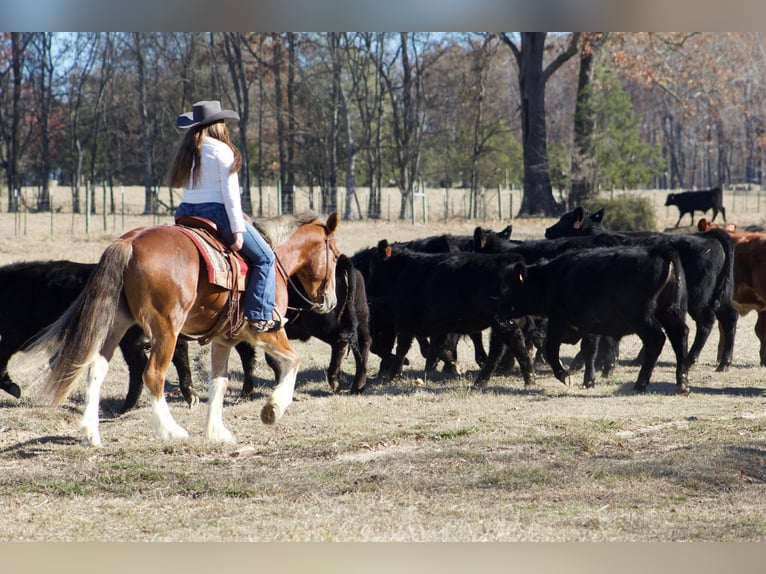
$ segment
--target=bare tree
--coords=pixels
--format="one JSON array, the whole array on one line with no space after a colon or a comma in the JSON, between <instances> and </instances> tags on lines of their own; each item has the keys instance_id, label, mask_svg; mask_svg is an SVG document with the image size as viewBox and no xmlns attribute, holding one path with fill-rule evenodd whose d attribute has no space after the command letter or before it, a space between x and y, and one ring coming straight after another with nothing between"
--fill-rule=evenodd
<instances>
[{"instance_id":1,"label":"bare tree","mask_svg":"<svg viewBox=\"0 0 766 574\"><path fill-rule=\"evenodd\" d=\"M429 107L428 92L425 83L427 64L438 58L438 53L431 53L428 60L423 58L423 51L426 47L426 43L422 42L418 34L403 32L399 34L399 41L394 58L383 66L381 72L390 101L392 114L392 133L395 170L394 178L401 194L399 218L404 219L409 208L414 190L419 174L423 130Z\"/></svg>"},{"instance_id":2,"label":"bare tree","mask_svg":"<svg viewBox=\"0 0 766 574\"><path fill-rule=\"evenodd\" d=\"M545 87L548 80L563 64L576 54L580 33L571 34L565 49L546 65L544 65L547 32L525 32L520 34L521 41L517 42L505 33L500 33L500 38L511 50L516 60L521 104L522 139L524 168L524 195L518 216L546 215L551 216L556 215L560 210L553 197L548 161L545 102Z\"/></svg>"}]
</instances>

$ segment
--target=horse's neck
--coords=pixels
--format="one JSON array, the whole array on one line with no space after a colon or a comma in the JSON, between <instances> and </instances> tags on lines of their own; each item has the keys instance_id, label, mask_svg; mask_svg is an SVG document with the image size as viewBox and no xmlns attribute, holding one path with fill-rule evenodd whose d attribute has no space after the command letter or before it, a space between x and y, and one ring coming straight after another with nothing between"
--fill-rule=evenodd
<instances>
[{"instance_id":1,"label":"horse's neck","mask_svg":"<svg viewBox=\"0 0 766 574\"><path fill-rule=\"evenodd\" d=\"M299 248L293 246L288 243L280 245L274 250L280 264L289 277L299 270L301 266L305 263L304 259Z\"/></svg>"}]
</instances>

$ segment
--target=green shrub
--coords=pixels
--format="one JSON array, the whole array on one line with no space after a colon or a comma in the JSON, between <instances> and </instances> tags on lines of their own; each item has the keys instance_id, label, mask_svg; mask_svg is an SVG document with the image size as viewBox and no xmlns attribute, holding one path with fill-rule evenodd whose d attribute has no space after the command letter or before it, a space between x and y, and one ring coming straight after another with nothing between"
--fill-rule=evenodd
<instances>
[{"instance_id":1,"label":"green shrub","mask_svg":"<svg viewBox=\"0 0 766 574\"><path fill-rule=\"evenodd\" d=\"M651 202L646 198L627 196L623 196L610 200L599 198L588 200L584 206L591 214L604 207L604 216L602 222L603 228L616 231L656 231L657 224L656 215Z\"/></svg>"}]
</instances>

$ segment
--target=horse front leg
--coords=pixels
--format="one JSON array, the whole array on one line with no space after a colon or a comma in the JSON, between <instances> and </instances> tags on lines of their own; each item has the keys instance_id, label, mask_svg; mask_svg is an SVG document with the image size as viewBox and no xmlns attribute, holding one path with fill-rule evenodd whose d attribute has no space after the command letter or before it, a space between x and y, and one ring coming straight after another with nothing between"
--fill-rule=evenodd
<instances>
[{"instance_id":1,"label":"horse front leg","mask_svg":"<svg viewBox=\"0 0 766 574\"><path fill-rule=\"evenodd\" d=\"M236 443L235 437L225 426L223 422L223 403L228 384L228 361L232 345L214 339L211 344L211 367L210 378L208 382L208 407L205 430L206 438L215 442Z\"/></svg>"},{"instance_id":2,"label":"horse front leg","mask_svg":"<svg viewBox=\"0 0 766 574\"><path fill-rule=\"evenodd\" d=\"M264 424L274 424L284 413L286 409L292 401L298 369L300 364L300 358L291 346L284 328L275 332L263 334L258 336L265 350L278 364L278 378L277 383L269 399L261 411L261 419Z\"/></svg>"}]
</instances>

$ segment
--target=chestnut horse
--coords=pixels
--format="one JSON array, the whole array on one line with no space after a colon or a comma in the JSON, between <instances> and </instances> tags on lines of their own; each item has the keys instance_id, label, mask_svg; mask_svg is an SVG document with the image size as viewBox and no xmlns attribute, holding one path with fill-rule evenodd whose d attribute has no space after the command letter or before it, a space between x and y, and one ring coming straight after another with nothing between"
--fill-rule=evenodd
<instances>
[{"instance_id":1,"label":"chestnut horse","mask_svg":"<svg viewBox=\"0 0 766 574\"><path fill-rule=\"evenodd\" d=\"M199 254L192 240L172 224L138 228L128 232L108 246L80 296L59 319L44 331L29 350L27 361L37 360L41 353L50 357L49 369L40 386L41 395L55 405L62 403L83 372L87 371L86 403L81 423L84 444L101 445L98 416L100 387L106 375L109 361L127 329L138 323L150 339L151 348L142 379L151 395L151 427L155 436L161 439L184 439L189 433L173 420L164 395L164 380L179 334L195 338L208 336L222 313L228 313L229 291L209 282ZM337 213L332 213L324 224L314 216L284 216L253 222L269 232L274 244L278 270L276 277L276 308L282 317L286 315L289 276L297 276L317 312L328 313L335 308L335 263L339 253L333 236L338 222ZM277 361L279 376L277 383L261 412L261 421L272 425L283 413L292 400L299 359L289 342L284 327L269 333L255 333L245 324L237 331L214 335L211 341L211 367L208 385L208 407L205 434L212 441L235 442L234 436L223 424L223 401L228 382L228 359L232 347L242 340L262 349Z\"/></svg>"}]
</instances>

